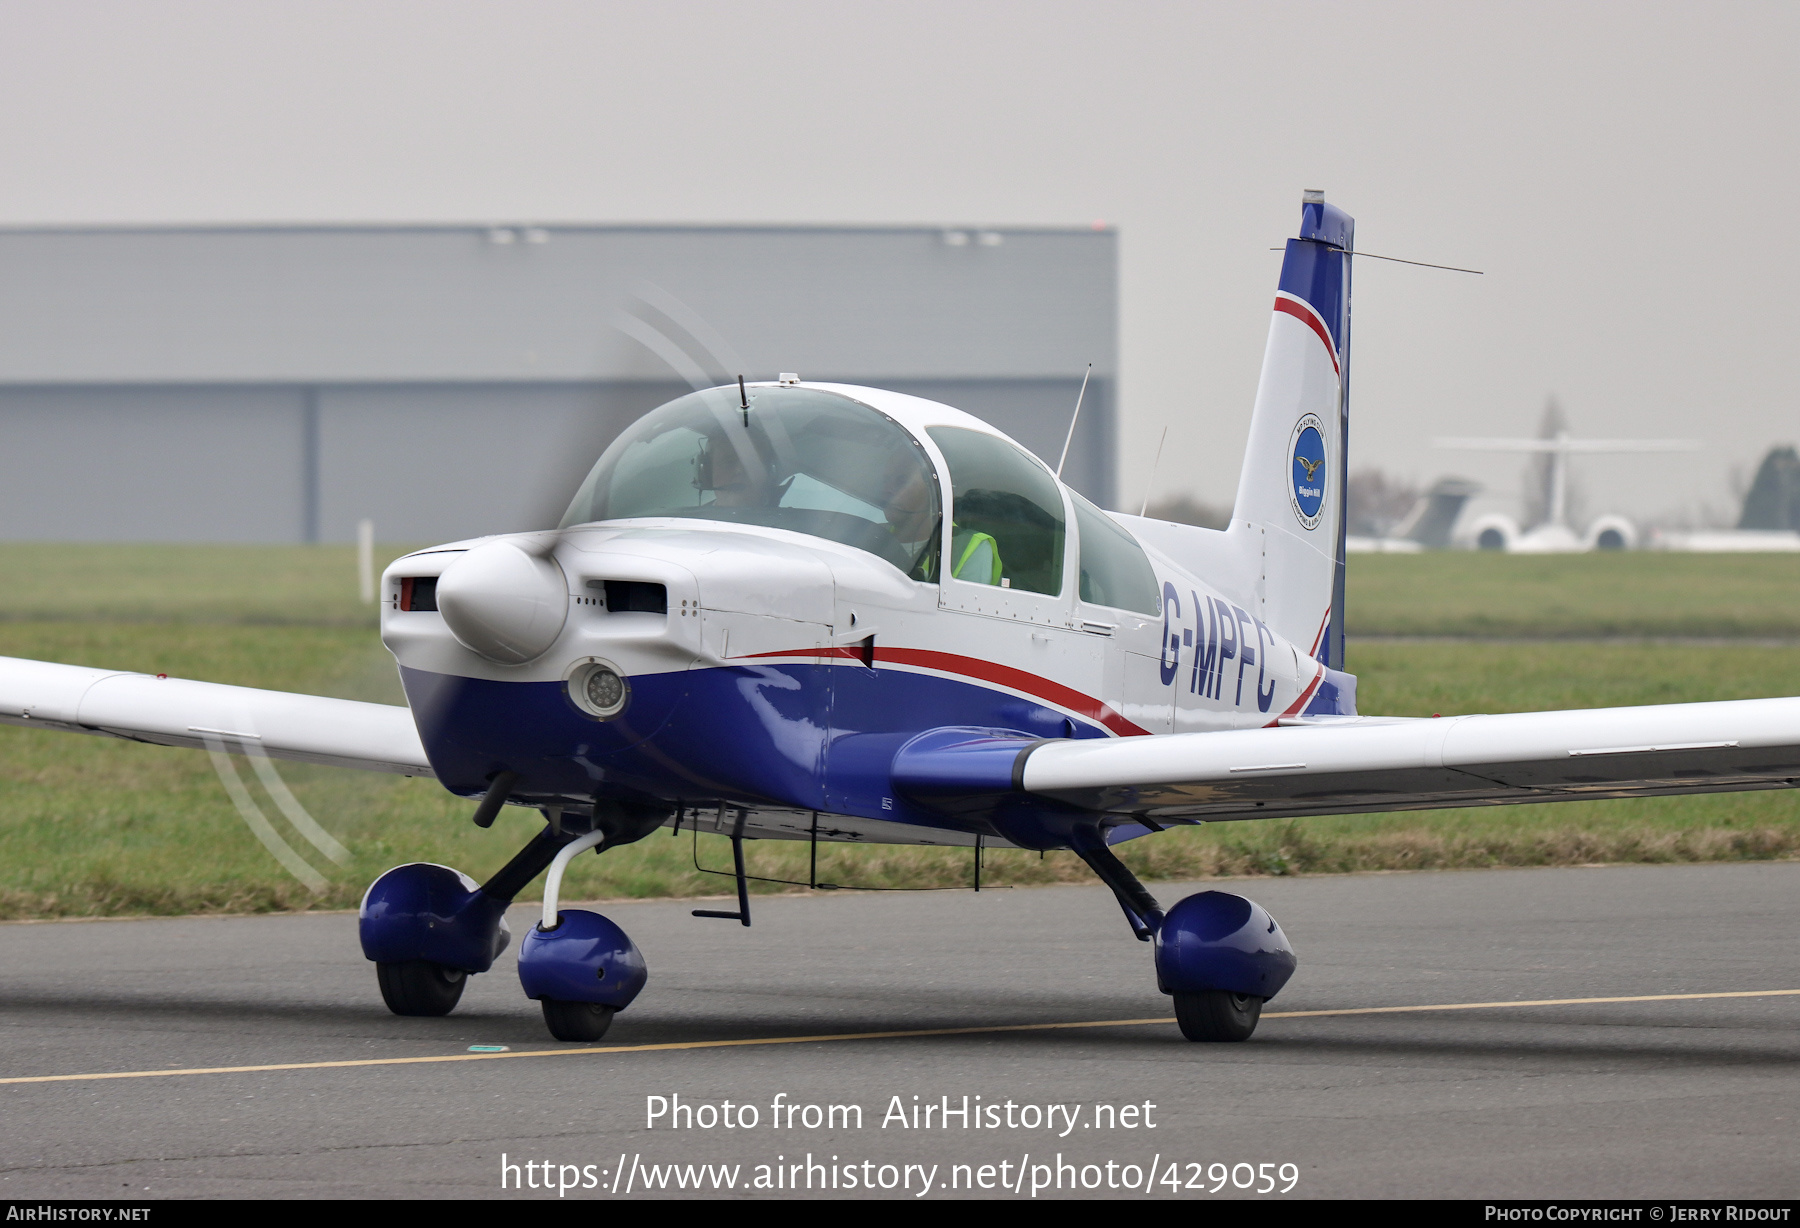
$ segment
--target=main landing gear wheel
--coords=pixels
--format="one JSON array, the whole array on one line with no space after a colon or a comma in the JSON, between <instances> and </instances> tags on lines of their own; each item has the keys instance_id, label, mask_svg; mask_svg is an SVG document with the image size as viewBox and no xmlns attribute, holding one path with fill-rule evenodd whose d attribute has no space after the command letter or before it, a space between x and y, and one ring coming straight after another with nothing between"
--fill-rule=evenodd
<instances>
[{"instance_id":1,"label":"main landing gear wheel","mask_svg":"<svg viewBox=\"0 0 1800 1228\"><path fill-rule=\"evenodd\" d=\"M1240 1042L1248 1039L1256 1029L1264 999L1256 996L1210 990L1193 993L1178 993L1173 995L1179 1028L1186 1039L1197 1042Z\"/></svg>"},{"instance_id":2,"label":"main landing gear wheel","mask_svg":"<svg viewBox=\"0 0 1800 1228\"><path fill-rule=\"evenodd\" d=\"M557 1000L547 998L540 1000L547 1027L556 1040L571 1042L591 1042L599 1040L607 1031L616 1012L614 1007L596 1003Z\"/></svg>"},{"instance_id":3,"label":"main landing gear wheel","mask_svg":"<svg viewBox=\"0 0 1800 1228\"><path fill-rule=\"evenodd\" d=\"M382 996L390 1011L401 1016L431 1017L448 1015L458 1003L467 982L466 971L423 960L400 962L378 962L376 966Z\"/></svg>"}]
</instances>

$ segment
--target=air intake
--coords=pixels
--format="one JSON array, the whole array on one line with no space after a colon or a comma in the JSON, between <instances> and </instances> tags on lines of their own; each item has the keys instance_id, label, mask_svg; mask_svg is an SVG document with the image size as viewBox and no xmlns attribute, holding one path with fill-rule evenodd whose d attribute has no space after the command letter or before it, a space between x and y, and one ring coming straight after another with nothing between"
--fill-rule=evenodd
<instances>
[{"instance_id":1,"label":"air intake","mask_svg":"<svg viewBox=\"0 0 1800 1228\"><path fill-rule=\"evenodd\" d=\"M666 615L668 606L665 586L660 583L620 580L607 580L602 582L607 610L613 613L640 612Z\"/></svg>"}]
</instances>

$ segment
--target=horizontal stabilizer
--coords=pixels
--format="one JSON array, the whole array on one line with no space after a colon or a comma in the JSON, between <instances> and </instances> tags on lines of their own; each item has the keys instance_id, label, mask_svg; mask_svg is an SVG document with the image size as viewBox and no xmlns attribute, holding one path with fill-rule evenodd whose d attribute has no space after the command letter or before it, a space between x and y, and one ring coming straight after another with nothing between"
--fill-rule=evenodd
<instances>
[{"instance_id":1,"label":"horizontal stabilizer","mask_svg":"<svg viewBox=\"0 0 1800 1228\"><path fill-rule=\"evenodd\" d=\"M110 736L170 746L238 752L258 750L274 758L418 776L434 776L409 709L402 707L0 657L0 723Z\"/></svg>"}]
</instances>

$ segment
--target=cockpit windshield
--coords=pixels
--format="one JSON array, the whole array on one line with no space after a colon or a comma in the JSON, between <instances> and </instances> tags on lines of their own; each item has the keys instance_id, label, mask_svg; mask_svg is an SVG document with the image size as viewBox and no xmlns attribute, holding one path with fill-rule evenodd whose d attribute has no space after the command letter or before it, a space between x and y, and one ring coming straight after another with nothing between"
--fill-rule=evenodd
<instances>
[{"instance_id":1,"label":"cockpit windshield","mask_svg":"<svg viewBox=\"0 0 1800 1228\"><path fill-rule=\"evenodd\" d=\"M562 526L633 517L681 517L773 527L830 539L873 553L918 578L928 578L940 529L940 496L931 463L915 439L890 418L846 396L812 389L767 386L749 389L746 409L735 387L703 390L670 402L637 421L606 450L575 497Z\"/></svg>"}]
</instances>

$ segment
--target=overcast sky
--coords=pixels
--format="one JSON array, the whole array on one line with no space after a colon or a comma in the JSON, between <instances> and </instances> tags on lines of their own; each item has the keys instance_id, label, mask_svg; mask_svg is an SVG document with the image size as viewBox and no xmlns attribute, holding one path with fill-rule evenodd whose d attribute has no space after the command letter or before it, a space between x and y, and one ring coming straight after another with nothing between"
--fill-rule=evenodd
<instances>
[{"instance_id":1,"label":"overcast sky","mask_svg":"<svg viewBox=\"0 0 1800 1228\"><path fill-rule=\"evenodd\" d=\"M1227 503L1235 484L1280 256L1267 250L1295 231L1302 188L1319 187L1354 215L1366 251L1483 269L1480 277L1364 261L1357 265L1352 460L1421 480L1456 471L1489 483L1495 507L1517 499L1521 460L1433 451L1436 434L1532 434L1548 395L1559 397L1577 434L1693 437L1706 444L1695 456L1597 458L1577 463L1589 510L1652 514L1735 506L1729 483L1774 443L1800 440L1796 293L1800 6L1788 4L748 3L49 2L10 0L0 11L0 223L495 220L1114 224L1122 236L1122 505L1136 511L1160 431L1171 428L1155 487Z\"/></svg>"}]
</instances>

